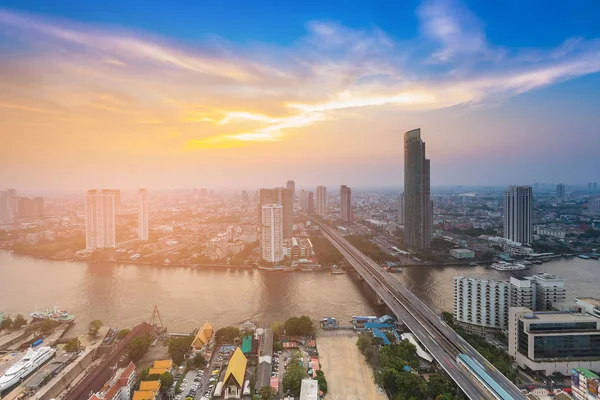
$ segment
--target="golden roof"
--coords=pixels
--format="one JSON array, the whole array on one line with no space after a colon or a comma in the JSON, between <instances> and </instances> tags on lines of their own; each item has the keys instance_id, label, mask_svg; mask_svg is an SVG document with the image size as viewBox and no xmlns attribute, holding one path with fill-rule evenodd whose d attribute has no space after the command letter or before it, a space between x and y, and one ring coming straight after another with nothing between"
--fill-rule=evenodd
<instances>
[{"instance_id":1,"label":"golden roof","mask_svg":"<svg viewBox=\"0 0 600 400\"><path fill-rule=\"evenodd\" d=\"M247 359L239 347L237 347L230 359L223 382L226 384L231 375L235 380L238 386L242 387L244 382L243 381L245 375L247 363Z\"/></svg>"},{"instance_id":2,"label":"golden roof","mask_svg":"<svg viewBox=\"0 0 600 400\"><path fill-rule=\"evenodd\" d=\"M198 332L192 344L195 349L199 349L205 346L208 342L214 335L214 330L211 324L207 321L204 325Z\"/></svg>"},{"instance_id":3,"label":"golden roof","mask_svg":"<svg viewBox=\"0 0 600 400\"><path fill-rule=\"evenodd\" d=\"M141 381L140 384L140 391L158 391L160 388L161 382L158 380L154 381Z\"/></svg>"},{"instance_id":4,"label":"golden roof","mask_svg":"<svg viewBox=\"0 0 600 400\"><path fill-rule=\"evenodd\" d=\"M168 359L166 360L158 360L154 361L153 368L160 369L164 368L169 369L171 369L173 365L172 360Z\"/></svg>"},{"instance_id":5,"label":"golden roof","mask_svg":"<svg viewBox=\"0 0 600 400\"><path fill-rule=\"evenodd\" d=\"M149 375L153 375L156 374L161 375L169 370L165 369L167 368L151 368L148 373Z\"/></svg>"},{"instance_id":6,"label":"golden roof","mask_svg":"<svg viewBox=\"0 0 600 400\"><path fill-rule=\"evenodd\" d=\"M149 391L135 391L132 400L154 400L155 398L155 393L157 392Z\"/></svg>"}]
</instances>

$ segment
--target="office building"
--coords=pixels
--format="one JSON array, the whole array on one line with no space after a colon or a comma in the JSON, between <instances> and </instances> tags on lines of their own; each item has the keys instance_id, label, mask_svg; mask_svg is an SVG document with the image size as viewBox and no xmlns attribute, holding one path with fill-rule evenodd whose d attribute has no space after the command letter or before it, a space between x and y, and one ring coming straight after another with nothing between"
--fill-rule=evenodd
<instances>
[{"instance_id":1,"label":"office building","mask_svg":"<svg viewBox=\"0 0 600 400\"><path fill-rule=\"evenodd\" d=\"M288 180L286 183L286 190L290 191L289 192L290 197L292 201L292 205L294 203L296 198L295 189L295 181L291 180Z\"/></svg>"},{"instance_id":2,"label":"office building","mask_svg":"<svg viewBox=\"0 0 600 400\"><path fill-rule=\"evenodd\" d=\"M504 192L504 238L516 242L529 244L533 242L533 199L532 188L529 186L511 186Z\"/></svg>"},{"instance_id":3,"label":"office building","mask_svg":"<svg viewBox=\"0 0 600 400\"><path fill-rule=\"evenodd\" d=\"M314 195L312 191L301 190L300 195L300 209L304 212L310 213L314 212Z\"/></svg>"},{"instance_id":4,"label":"office building","mask_svg":"<svg viewBox=\"0 0 600 400\"><path fill-rule=\"evenodd\" d=\"M142 188L138 192L138 239L143 241L147 241L149 237L148 212L148 194L147 190Z\"/></svg>"},{"instance_id":5,"label":"office building","mask_svg":"<svg viewBox=\"0 0 600 400\"><path fill-rule=\"evenodd\" d=\"M507 328L508 318L509 286L508 282L473 278L462 276L455 277L454 292L454 320L468 332L482 335L498 333Z\"/></svg>"},{"instance_id":6,"label":"office building","mask_svg":"<svg viewBox=\"0 0 600 400\"><path fill-rule=\"evenodd\" d=\"M410 247L415 248L429 248L432 236L433 204L430 198L430 160L426 159L425 142L421 141L420 129L415 129L405 133L404 142L404 236L405 244Z\"/></svg>"},{"instance_id":7,"label":"office building","mask_svg":"<svg viewBox=\"0 0 600 400\"><path fill-rule=\"evenodd\" d=\"M564 303L566 299L566 291L564 283L564 279L560 278L555 275L546 273L539 273L532 276L522 277L510 277L511 290L510 307L524 307L536 311L550 311L560 307L560 303Z\"/></svg>"},{"instance_id":8,"label":"office building","mask_svg":"<svg viewBox=\"0 0 600 400\"><path fill-rule=\"evenodd\" d=\"M510 307L509 312L509 327L508 331L509 343L508 350L510 356L514 357L520 368L527 368L548 375L558 372L564 375L570 375L573 368L588 368L594 370L600 369L600 319L588 314L568 312L537 312L521 307Z\"/></svg>"},{"instance_id":9,"label":"office building","mask_svg":"<svg viewBox=\"0 0 600 400\"><path fill-rule=\"evenodd\" d=\"M259 221L262 221L261 212L263 205L272 204L280 204L283 208L283 214L284 238L289 240L293 235L293 203L290 201L292 197L286 188L278 187L279 188L260 189L259 196L259 202L258 209Z\"/></svg>"},{"instance_id":10,"label":"office building","mask_svg":"<svg viewBox=\"0 0 600 400\"><path fill-rule=\"evenodd\" d=\"M243 189L241 197L242 202L247 203L251 200L250 199L247 191Z\"/></svg>"},{"instance_id":11,"label":"office building","mask_svg":"<svg viewBox=\"0 0 600 400\"><path fill-rule=\"evenodd\" d=\"M556 195L559 200L563 200L565 197L565 185L561 183L559 183L556 187Z\"/></svg>"},{"instance_id":12,"label":"office building","mask_svg":"<svg viewBox=\"0 0 600 400\"><path fill-rule=\"evenodd\" d=\"M119 209L121 205L121 191L118 189L106 189L105 191L114 195L115 205L115 209Z\"/></svg>"},{"instance_id":13,"label":"office building","mask_svg":"<svg viewBox=\"0 0 600 400\"><path fill-rule=\"evenodd\" d=\"M284 257L283 238L283 206L279 204L268 204L262 206L262 220L261 235L262 239L261 243L262 249L262 256L264 260L273 263L280 262Z\"/></svg>"},{"instance_id":14,"label":"office building","mask_svg":"<svg viewBox=\"0 0 600 400\"><path fill-rule=\"evenodd\" d=\"M18 216L18 204L17 191L14 189L9 189L5 191L0 191L0 224L13 224Z\"/></svg>"},{"instance_id":15,"label":"office building","mask_svg":"<svg viewBox=\"0 0 600 400\"><path fill-rule=\"evenodd\" d=\"M90 251L106 248L114 248L116 244L115 231L115 193L111 190L90 190L87 192L86 205L86 249Z\"/></svg>"},{"instance_id":16,"label":"office building","mask_svg":"<svg viewBox=\"0 0 600 400\"><path fill-rule=\"evenodd\" d=\"M44 198L40 197L36 197L32 199L25 197L20 197L18 200L18 214L19 218L38 218L43 217L44 209Z\"/></svg>"},{"instance_id":17,"label":"office building","mask_svg":"<svg viewBox=\"0 0 600 400\"><path fill-rule=\"evenodd\" d=\"M351 189L345 185L341 185L340 190L340 219L343 221L341 222L350 223L353 221L353 216L351 196Z\"/></svg>"},{"instance_id":18,"label":"office building","mask_svg":"<svg viewBox=\"0 0 600 400\"><path fill-rule=\"evenodd\" d=\"M404 225L404 193L401 193L398 199L398 205L397 220L398 224L403 225Z\"/></svg>"},{"instance_id":19,"label":"office building","mask_svg":"<svg viewBox=\"0 0 600 400\"><path fill-rule=\"evenodd\" d=\"M588 201L588 212L593 215L600 215L600 197L596 198L595 198Z\"/></svg>"},{"instance_id":20,"label":"office building","mask_svg":"<svg viewBox=\"0 0 600 400\"><path fill-rule=\"evenodd\" d=\"M321 216L325 216L327 212L327 190L325 186L317 186L316 193L316 200L317 204L316 209L317 214Z\"/></svg>"}]
</instances>

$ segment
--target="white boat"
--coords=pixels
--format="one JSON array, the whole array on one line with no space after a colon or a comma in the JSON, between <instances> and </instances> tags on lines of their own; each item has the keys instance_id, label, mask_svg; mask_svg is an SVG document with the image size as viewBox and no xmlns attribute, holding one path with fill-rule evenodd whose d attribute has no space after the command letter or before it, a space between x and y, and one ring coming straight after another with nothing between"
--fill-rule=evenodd
<instances>
[{"instance_id":1,"label":"white boat","mask_svg":"<svg viewBox=\"0 0 600 400\"><path fill-rule=\"evenodd\" d=\"M491 265L491 268L501 271L506 271L523 270L527 268L528 268L528 266L523 264L515 263L509 263L502 261L501 261Z\"/></svg>"},{"instance_id":2,"label":"white boat","mask_svg":"<svg viewBox=\"0 0 600 400\"><path fill-rule=\"evenodd\" d=\"M8 369L4 375L0 377L0 396L6 391L22 381L55 355L56 350L47 346L36 348L29 348L23 358Z\"/></svg>"}]
</instances>

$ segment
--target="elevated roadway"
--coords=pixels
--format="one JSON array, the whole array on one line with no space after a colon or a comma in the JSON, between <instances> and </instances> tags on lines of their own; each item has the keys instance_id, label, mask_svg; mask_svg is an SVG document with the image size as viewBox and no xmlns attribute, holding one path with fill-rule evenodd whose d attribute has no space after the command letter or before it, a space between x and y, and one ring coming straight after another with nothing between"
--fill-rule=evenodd
<instances>
[{"instance_id":1,"label":"elevated roadway","mask_svg":"<svg viewBox=\"0 0 600 400\"><path fill-rule=\"evenodd\" d=\"M482 386L480 382L470 373L457 363L457 354L467 354L481 366L486 373L513 399L525 399L520 390L443 321L419 299L388 273L383 271L375 262L358 250L334 229L321 223L321 221L308 217L314 222L321 226L323 235L339 250L365 281L375 292L378 297L398 318L402 320L448 374L470 399L504 399L508 397L495 395L491 392L492 388Z\"/></svg>"}]
</instances>

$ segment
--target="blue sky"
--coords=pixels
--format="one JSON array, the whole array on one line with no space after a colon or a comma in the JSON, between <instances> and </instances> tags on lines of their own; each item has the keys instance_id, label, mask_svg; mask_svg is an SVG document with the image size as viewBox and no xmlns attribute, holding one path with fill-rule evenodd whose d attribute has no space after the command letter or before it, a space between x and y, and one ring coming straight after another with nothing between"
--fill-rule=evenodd
<instances>
[{"instance_id":1,"label":"blue sky","mask_svg":"<svg viewBox=\"0 0 600 400\"><path fill-rule=\"evenodd\" d=\"M6 145L0 151L0 181L12 187L50 185L68 188L94 186L184 186L195 182L198 170L213 169L220 171L204 178L207 185L273 185L291 178L309 184L402 185L402 132L421 126L432 163L434 184L501 184L562 181L576 183L600 180L600 125L596 114L600 98L600 1L474 1L438 0L390 2L376 1L174 1L0 1L0 131ZM76 174L66 183L63 177L76 167L88 166L89 175ZM157 160L170 164L168 170L157 165ZM40 164L54 167L40 173ZM127 170L133 159L137 168ZM8 173L18 167L19 174Z\"/></svg>"}]
</instances>

